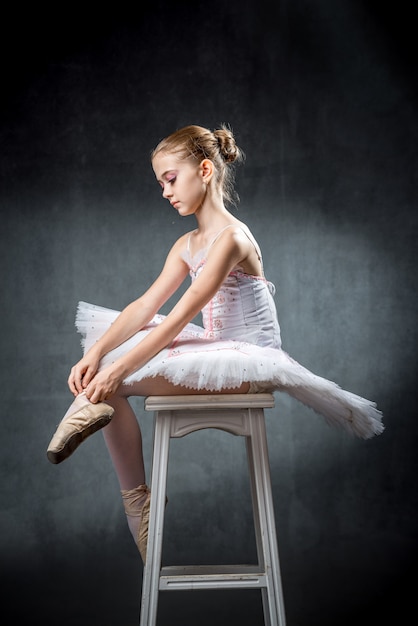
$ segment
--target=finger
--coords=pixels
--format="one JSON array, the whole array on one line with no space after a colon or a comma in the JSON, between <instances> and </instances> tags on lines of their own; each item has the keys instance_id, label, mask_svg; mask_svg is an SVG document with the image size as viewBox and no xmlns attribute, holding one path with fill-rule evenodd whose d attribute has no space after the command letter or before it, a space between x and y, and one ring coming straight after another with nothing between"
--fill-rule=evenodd
<instances>
[{"instance_id":1,"label":"finger","mask_svg":"<svg viewBox=\"0 0 418 626\"><path fill-rule=\"evenodd\" d=\"M94 372L93 368L88 367L82 379L82 385L83 389L87 389L86 388L93 378L94 376Z\"/></svg>"},{"instance_id":2,"label":"finger","mask_svg":"<svg viewBox=\"0 0 418 626\"><path fill-rule=\"evenodd\" d=\"M80 393L85 390L82 384L82 378L81 373L80 375L76 375L74 381L74 385L76 389L77 393Z\"/></svg>"},{"instance_id":3,"label":"finger","mask_svg":"<svg viewBox=\"0 0 418 626\"><path fill-rule=\"evenodd\" d=\"M84 392L89 401L93 403L94 404L98 402L100 398L100 394L98 389L94 386L87 386L89 387L85 388Z\"/></svg>"},{"instance_id":4,"label":"finger","mask_svg":"<svg viewBox=\"0 0 418 626\"><path fill-rule=\"evenodd\" d=\"M70 390L75 396L79 394L78 393L75 383L75 379L73 370L72 368L70 375L68 379L68 385Z\"/></svg>"},{"instance_id":5,"label":"finger","mask_svg":"<svg viewBox=\"0 0 418 626\"><path fill-rule=\"evenodd\" d=\"M67 383L69 388L72 394L73 393L75 396L76 391L75 387L73 383L73 381L71 377L69 377Z\"/></svg>"}]
</instances>

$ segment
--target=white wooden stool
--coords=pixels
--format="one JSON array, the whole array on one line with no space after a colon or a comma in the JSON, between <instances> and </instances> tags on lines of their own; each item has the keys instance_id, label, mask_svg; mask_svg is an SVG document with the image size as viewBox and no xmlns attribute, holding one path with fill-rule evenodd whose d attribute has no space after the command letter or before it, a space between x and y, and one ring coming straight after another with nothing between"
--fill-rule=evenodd
<instances>
[{"instance_id":1,"label":"white wooden stool","mask_svg":"<svg viewBox=\"0 0 418 626\"><path fill-rule=\"evenodd\" d=\"M268 394L226 394L170 396L151 396L145 399L145 410L154 411L154 442L151 484L151 499L147 558L143 576L140 626L156 626L159 592L169 590L230 589L256 588L261 590L264 616L266 626L285 626L285 616L276 533L264 415L264 409L274 407L274 396ZM168 464L170 438L178 438L205 428L214 428L245 437L251 488L258 562L256 565L206 565L161 567Z\"/></svg>"}]
</instances>

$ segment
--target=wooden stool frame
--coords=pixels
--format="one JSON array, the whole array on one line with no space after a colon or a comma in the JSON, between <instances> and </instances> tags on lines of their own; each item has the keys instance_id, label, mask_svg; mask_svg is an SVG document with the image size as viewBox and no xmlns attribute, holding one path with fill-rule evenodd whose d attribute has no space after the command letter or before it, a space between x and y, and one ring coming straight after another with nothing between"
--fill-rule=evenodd
<instances>
[{"instance_id":1,"label":"wooden stool frame","mask_svg":"<svg viewBox=\"0 0 418 626\"><path fill-rule=\"evenodd\" d=\"M274 397L270 394L209 394L205 395L163 396L151 396L145 399L145 410L154 412L154 441L151 483L151 499L147 556L143 577L140 626L156 626L159 595L160 591L176 590L256 588L261 589L265 626L285 626L285 615L276 532L265 424L264 409L274 407ZM207 428L220 429L235 435L245 437L250 480L258 563L254 565L206 565L161 567L170 439L183 437L193 432Z\"/></svg>"}]
</instances>

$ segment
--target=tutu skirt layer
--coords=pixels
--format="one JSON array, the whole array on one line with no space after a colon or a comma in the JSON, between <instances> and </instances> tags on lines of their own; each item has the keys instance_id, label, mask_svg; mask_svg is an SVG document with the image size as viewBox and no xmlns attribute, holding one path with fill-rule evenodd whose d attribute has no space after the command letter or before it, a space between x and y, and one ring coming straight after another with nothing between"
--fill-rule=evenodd
<instances>
[{"instance_id":1,"label":"tutu skirt layer","mask_svg":"<svg viewBox=\"0 0 418 626\"><path fill-rule=\"evenodd\" d=\"M196 390L219 391L238 387L245 382L255 383L264 391L284 391L323 416L330 425L338 425L354 435L365 438L381 433L384 429L381 412L377 410L375 403L342 389L335 383L316 375L298 363L281 349L262 347L243 341L210 339L205 336L205 329L190 322L170 345L158 353L143 367L132 373L123 383L130 384L151 377L162 376L173 384ZM98 340L119 315L118 311L83 302L79 302L76 319L77 330L82 336L82 343L85 353ZM148 325L129 339L103 357L100 364L100 370L105 368L135 346L154 328L163 321L164 316L156 315Z\"/></svg>"}]
</instances>

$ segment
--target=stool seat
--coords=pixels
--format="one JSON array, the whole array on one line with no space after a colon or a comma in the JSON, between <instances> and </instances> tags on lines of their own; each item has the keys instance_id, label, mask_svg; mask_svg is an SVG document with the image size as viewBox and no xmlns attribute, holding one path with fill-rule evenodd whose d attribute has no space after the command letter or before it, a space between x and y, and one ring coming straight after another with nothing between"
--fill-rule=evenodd
<instances>
[{"instance_id":1,"label":"stool seat","mask_svg":"<svg viewBox=\"0 0 418 626\"><path fill-rule=\"evenodd\" d=\"M145 399L145 410L154 412L154 438L151 483L151 499L147 556L143 577L140 626L156 626L159 592L173 590L259 588L262 595L265 626L285 626L285 617L271 486L270 472L265 425L264 409L274 407L274 398L271 393L255 394L212 394L172 396L150 396ZM169 450L170 439L183 437L193 432L209 428L220 429L237 436L245 437L250 480L258 563L254 565L213 565L161 566Z\"/></svg>"}]
</instances>

